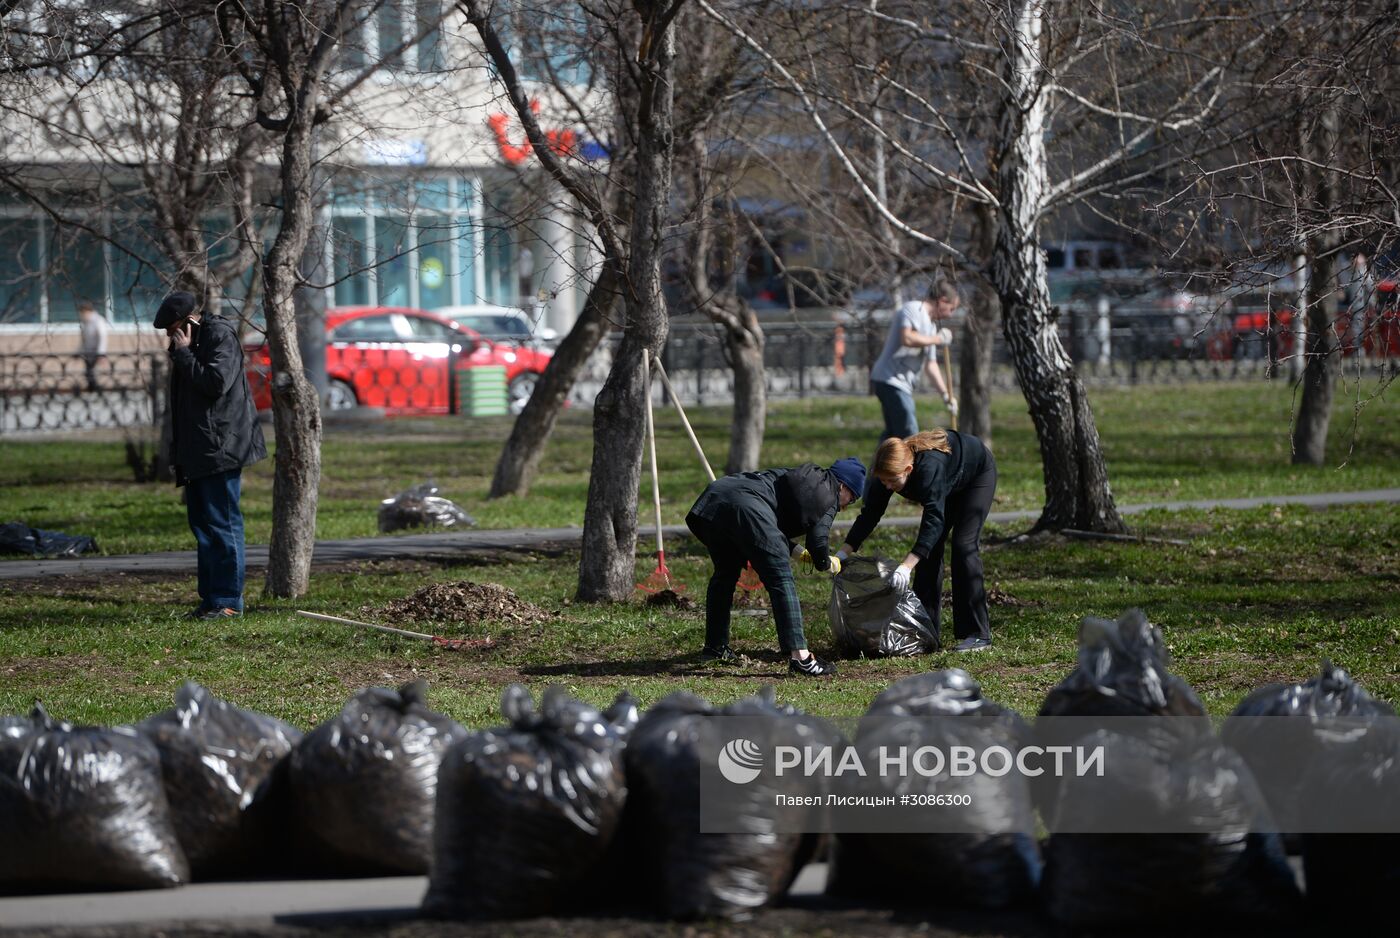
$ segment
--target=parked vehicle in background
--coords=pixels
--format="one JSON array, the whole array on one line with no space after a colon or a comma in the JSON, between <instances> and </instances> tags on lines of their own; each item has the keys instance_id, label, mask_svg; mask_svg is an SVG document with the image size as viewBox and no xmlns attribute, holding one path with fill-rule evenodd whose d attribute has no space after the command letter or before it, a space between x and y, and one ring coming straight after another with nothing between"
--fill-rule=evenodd
<instances>
[{"instance_id":1,"label":"parked vehicle in background","mask_svg":"<svg viewBox=\"0 0 1400 938\"><path fill-rule=\"evenodd\" d=\"M449 317L418 309L390 307L341 307L327 310L326 370L329 383L327 405L333 411L363 406L383 408L388 415L445 414L452 411L457 372L487 365L499 365L505 368L512 414L521 412L551 356L548 352L496 343ZM265 343L245 344L248 377L257 409L268 410L272 403L270 356Z\"/></svg>"},{"instance_id":2,"label":"parked vehicle in background","mask_svg":"<svg viewBox=\"0 0 1400 938\"><path fill-rule=\"evenodd\" d=\"M484 304L441 307L433 311L440 316L446 317L494 342L517 345L551 344L558 339L558 333L553 329L536 323L526 311L519 308Z\"/></svg>"},{"instance_id":3,"label":"parked vehicle in background","mask_svg":"<svg viewBox=\"0 0 1400 938\"><path fill-rule=\"evenodd\" d=\"M1216 316L1206 347L1207 357L1214 360L1266 360L1273 364L1292 355L1296 344L1293 328L1295 312L1292 293L1271 291L1247 291L1231 297L1227 307Z\"/></svg>"}]
</instances>

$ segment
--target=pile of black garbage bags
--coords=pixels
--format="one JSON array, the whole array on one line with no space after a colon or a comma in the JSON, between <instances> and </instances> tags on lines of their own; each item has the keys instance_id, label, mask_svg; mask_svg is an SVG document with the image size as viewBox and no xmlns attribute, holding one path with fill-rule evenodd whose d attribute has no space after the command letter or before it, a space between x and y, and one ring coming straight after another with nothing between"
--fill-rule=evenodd
<instances>
[{"instance_id":1,"label":"pile of black garbage bags","mask_svg":"<svg viewBox=\"0 0 1400 938\"><path fill-rule=\"evenodd\" d=\"M1248 696L1217 732L1192 689L1171 673L1162 635L1135 609L1116 621L1088 619L1081 626L1078 666L1049 692L1034 722L986 698L968 673L957 669L906 677L881 693L849 733L774 700L771 689L719 708L688 692L674 693L643 712L626 692L602 710L552 687L538 701L516 684L502 694L502 726L472 732L427 706L423 684L359 691L334 718L307 732L223 701L193 683L178 690L174 707L131 727L74 727L37 709L28 717L0 717L0 893L172 886L204 879L427 874L423 914L443 918L503 918L612 912L675 919L740 918L782 898L809 860L829 860L828 894L845 904L986 909L1037 906L1059 925L1094 930L1286 925L1313 905L1330 917L1379 915L1400 879L1400 833L1320 832L1316 807L1325 798L1390 804L1400 778L1400 738L1394 713L1330 663L1306 683L1263 687ZM776 738L875 752L880 746L1024 748L1113 742L1114 772L1086 776L949 774L878 779L892 795L965 795L967 807L935 834L899 830L820 834L780 823L769 778L731 789L740 823L728 833L703 833L701 787L724 718L761 719ZM1290 727L1289 745L1311 746L1308 771L1279 773L1280 748L1251 729L1258 716ZM1173 816L1160 833L1113 833L1095 825L1114 810L1136 817ZM1063 717L1126 718L1075 739ZM1400 832L1400 817L1388 816L1375 829ZM1305 890L1288 860L1300 852Z\"/></svg>"}]
</instances>

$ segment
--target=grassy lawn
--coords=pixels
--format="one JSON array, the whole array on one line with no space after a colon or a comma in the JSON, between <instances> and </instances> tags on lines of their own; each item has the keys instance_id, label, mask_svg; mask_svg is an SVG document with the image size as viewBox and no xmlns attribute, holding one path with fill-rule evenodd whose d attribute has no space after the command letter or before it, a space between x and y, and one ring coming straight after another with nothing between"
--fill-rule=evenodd
<instances>
[{"instance_id":1,"label":"grassy lawn","mask_svg":"<svg viewBox=\"0 0 1400 938\"><path fill-rule=\"evenodd\" d=\"M572 604L577 556L505 555L456 563L384 562L316 570L309 595L296 601L258 602L252 577L249 615L229 623L188 623L177 619L194 601L194 573L0 582L0 713L23 712L38 698L63 719L110 723L135 720L167 705L180 681L191 678L240 703L308 727L330 716L358 687L427 678L437 707L472 726L494 723L500 691L511 680L539 689L553 682L600 704L625 687L647 704L681 687L724 702L775 682L780 700L833 717L857 716L880 690L902 675L957 665L974 672L989 696L1029 714L1073 665L1077 622L1085 615L1115 616L1136 604L1162 627L1180 673L1219 715L1262 682L1306 679L1326 656L1352 671L1372 693L1400 705L1400 506L1361 506L1318 511L1297 507L1234 511L1153 512L1132 519L1141 533L1190 541L1188 546L1064 541L998 544L987 549L988 584L1013 600L991 608L996 647L975 656L844 662L836 680L787 680L768 617L735 616L734 645L749 658L738 665L696 665L703 611ZM1400 464L1400 408L1383 400L1366 409L1347 465L1309 471L1288 466L1285 388L1252 386L1098 392L1097 409L1119 502L1394 486ZM430 474L487 526L578 523L589 454L587 414L569 414L534 496L496 504L482 502L502 426L491 424L396 423L373 435L337 433L328 440L320 532L328 538L372 534L377 499ZM111 552L193 546L171 488L133 486L112 443L6 443L0 466L0 518L95 534ZM438 634L495 637L493 650L462 652L296 617L296 608L370 619L375 608L433 582L502 583L553 615L543 624L387 622ZM855 399L781 404L771 414L764 461L828 460L869 445L877 416L871 400ZM1041 494L1033 437L1018 398L998 400L999 508L1036 508ZM679 431L668 434L662 455L667 521L680 521L703 479ZM829 646L824 575L799 576L809 638L819 653ZM709 562L683 541L667 559L692 598L702 599ZM267 539L269 471L262 467L250 474L247 497L252 541ZM722 453L727 414L705 409L694 416L715 459ZM903 552L909 533L886 530L871 545L886 554ZM639 581L654 564L645 553L637 562ZM994 540L1016 530L989 530Z\"/></svg>"},{"instance_id":2,"label":"grassy lawn","mask_svg":"<svg viewBox=\"0 0 1400 938\"><path fill-rule=\"evenodd\" d=\"M1355 402L1341 393L1334 418L1330 465L1322 468L1298 468L1288 464L1290 391L1283 382L1096 390L1093 399L1118 503L1367 489L1395 485L1400 468L1400 399L1393 389L1355 414ZM331 428L326 437L317 536L330 539L375 535L378 501L430 477L485 528L581 525L591 456L591 413L573 409L564 415L530 496L488 502L485 497L508 424L501 420L401 420L364 428ZM174 487L131 483L121 445L113 442L5 441L0 459L0 521L19 520L36 527L94 535L102 551L113 554L193 548ZM788 465L810 460L825 464L848 454L869 460L880 426L878 406L872 397L776 402L770 409L763 458L764 465ZM1003 394L994 403L995 444L1000 473L996 510L1036 509L1044 502L1038 450L1022 398ZM665 522L678 524L707 480L672 410L657 410L659 463ZM244 503L250 543L267 543L270 534L272 466L270 459L244 473ZM728 441L729 409L711 406L689 415L712 462L721 472ZM644 472L643 507L650 505L650 483ZM936 413L928 400L919 402L926 416Z\"/></svg>"}]
</instances>

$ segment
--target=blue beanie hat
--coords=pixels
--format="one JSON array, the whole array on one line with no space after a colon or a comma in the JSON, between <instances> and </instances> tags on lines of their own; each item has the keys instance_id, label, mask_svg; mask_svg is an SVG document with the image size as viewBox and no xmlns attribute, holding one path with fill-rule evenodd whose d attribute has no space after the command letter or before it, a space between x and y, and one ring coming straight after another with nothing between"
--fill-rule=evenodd
<instances>
[{"instance_id":1,"label":"blue beanie hat","mask_svg":"<svg viewBox=\"0 0 1400 938\"><path fill-rule=\"evenodd\" d=\"M838 481L850 489L856 499L862 498L866 479L866 469L859 459L852 457L847 457L832 464L829 471Z\"/></svg>"}]
</instances>

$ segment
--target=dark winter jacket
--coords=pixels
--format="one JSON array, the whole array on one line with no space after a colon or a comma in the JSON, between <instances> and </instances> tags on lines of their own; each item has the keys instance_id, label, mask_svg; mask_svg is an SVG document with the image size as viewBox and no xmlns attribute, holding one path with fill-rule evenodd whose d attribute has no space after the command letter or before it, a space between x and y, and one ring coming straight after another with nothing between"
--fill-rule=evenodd
<instances>
[{"instance_id":1,"label":"dark winter jacket","mask_svg":"<svg viewBox=\"0 0 1400 938\"><path fill-rule=\"evenodd\" d=\"M255 463L267 455L262 429L258 422L245 370L243 351L233 323L218 317L207 317L194 327L190 347L171 350L170 401L173 435L171 451L177 485Z\"/></svg>"},{"instance_id":2,"label":"dark winter jacket","mask_svg":"<svg viewBox=\"0 0 1400 938\"><path fill-rule=\"evenodd\" d=\"M757 509L748 513L768 518L790 542L802 537L817 569L826 570L829 566L828 534L839 507L839 483L827 470L808 462L798 467L732 474L719 479L709 485L692 508L690 513L711 522L732 523L736 508Z\"/></svg>"},{"instance_id":3,"label":"dark winter jacket","mask_svg":"<svg viewBox=\"0 0 1400 938\"><path fill-rule=\"evenodd\" d=\"M906 499L923 505L923 514L917 538L910 552L922 558L927 558L943 533L945 504L949 495L967 488L986 465L986 448L978 437L949 430L947 436L951 453L945 453L935 450L925 450L914 454L913 470L899 494ZM847 549L853 551L859 548L883 517L893 492L873 476L864 497L861 511L845 541Z\"/></svg>"}]
</instances>

